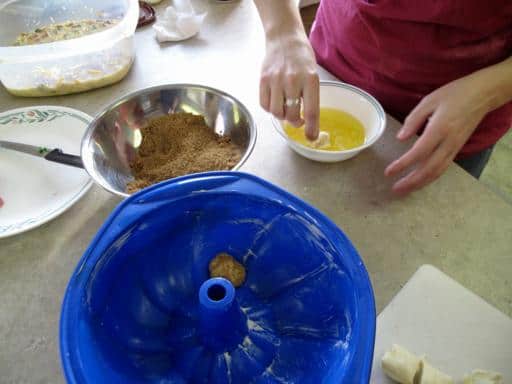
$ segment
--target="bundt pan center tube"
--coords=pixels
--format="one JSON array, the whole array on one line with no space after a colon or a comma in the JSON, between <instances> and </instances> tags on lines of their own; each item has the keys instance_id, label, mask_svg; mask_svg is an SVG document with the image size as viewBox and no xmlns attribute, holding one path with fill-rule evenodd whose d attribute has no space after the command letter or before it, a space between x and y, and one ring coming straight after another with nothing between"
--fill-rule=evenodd
<instances>
[{"instance_id":1,"label":"bundt pan center tube","mask_svg":"<svg viewBox=\"0 0 512 384\"><path fill-rule=\"evenodd\" d=\"M247 321L235 298L235 289L229 280L222 278L211 278L203 283L199 291L200 315L200 334L202 342L213 351L226 352L235 349L237 345L241 344L248 331L246 323Z\"/></svg>"}]
</instances>

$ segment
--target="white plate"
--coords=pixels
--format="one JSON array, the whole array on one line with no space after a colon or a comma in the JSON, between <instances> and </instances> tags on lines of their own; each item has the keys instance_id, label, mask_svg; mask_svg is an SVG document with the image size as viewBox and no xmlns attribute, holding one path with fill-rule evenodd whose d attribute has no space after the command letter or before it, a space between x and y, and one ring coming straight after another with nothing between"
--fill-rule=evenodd
<instances>
[{"instance_id":1,"label":"white plate","mask_svg":"<svg viewBox=\"0 0 512 384\"><path fill-rule=\"evenodd\" d=\"M0 238L11 236L39 226L58 216L69 208L85 194L93 183L85 170L55 163L29 155L0 148L0 196L5 203L0 209ZM83 135L92 118L82 112L68 108L53 106L40 106L36 107L22 108L0 113L0 140L4 140L60 149L69 154L80 154L80 144Z\"/></svg>"}]
</instances>

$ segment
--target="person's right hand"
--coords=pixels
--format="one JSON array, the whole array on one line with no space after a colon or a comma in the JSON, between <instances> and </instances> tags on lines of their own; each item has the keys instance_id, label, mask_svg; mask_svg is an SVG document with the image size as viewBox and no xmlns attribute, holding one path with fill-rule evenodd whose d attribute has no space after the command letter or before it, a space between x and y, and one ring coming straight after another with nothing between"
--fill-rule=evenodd
<instances>
[{"instance_id":1,"label":"person's right hand","mask_svg":"<svg viewBox=\"0 0 512 384\"><path fill-rule=\"evenodd\" d=\"M264 109L280 119L285 120L298 127L305 123L305 130L307 138L311 140L317 139L319 132L319 81L314 53L305 35L293 36L279 36L274 39L267 39L266 57L263 64L260 85L260 104ZM301 103L286 107L286 100L298 100L302 100L303 106L303 119L301 115Z\"/></svg>"}]
</instances>

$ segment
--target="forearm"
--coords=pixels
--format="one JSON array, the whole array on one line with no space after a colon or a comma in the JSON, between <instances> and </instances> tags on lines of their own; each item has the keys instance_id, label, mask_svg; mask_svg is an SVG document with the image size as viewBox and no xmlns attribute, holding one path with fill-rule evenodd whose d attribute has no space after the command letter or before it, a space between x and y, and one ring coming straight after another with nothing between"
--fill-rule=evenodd
<instances>
[{"instance_id":1,"label":"forearm","mask_svg":"<svg viewBox=\"0 0 512 384\"><path fill-rule=\"evenodd\" d=\"M473 80L481 92L482 103L487 112L489 112L500 107L508 102L512 101L512 57L511 57L501 62L478 71L468 76L469 79Z\"/></svg>"},{"instance_id":2,"label":"forearm","mask_svg":"<svg viewBox=\"0 0 512 384\"><path fill-rule=\"evenodd\" d=\"M299 9L296 0L254 0L260 16L264 29L267 42L270 40L281 39L298 39L303 40L307 38L301 19Z\"/></svg>"},{"instance_id":3,"label":"forearm","mask_svg":"<svg viewBox=\"0 0 512 384\"><path fill-rule=\"evenodd\" d=\"M319 106L319 81L316 62L314 53L303 26L297 0L254 0L264 27L266 39L266 53L262 65L262 74L260 80L260 103L263 109L271 113L279 119L285 119L297 127L305 123L306 136L311 140L317 139L319 132L318 126ZM293 101L293 105L285 105L289 100ZM303 113L301 117L301 103Z\"/></svg>"}]
</instances>

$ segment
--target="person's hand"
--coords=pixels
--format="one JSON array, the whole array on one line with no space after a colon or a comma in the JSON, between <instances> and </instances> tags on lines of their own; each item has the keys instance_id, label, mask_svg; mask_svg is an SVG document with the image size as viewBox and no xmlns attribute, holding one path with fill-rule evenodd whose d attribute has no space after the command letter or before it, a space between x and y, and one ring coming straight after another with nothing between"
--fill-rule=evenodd
<instances>
[{"instance_id":1,"label":"person's hand","mask_svg":"<svg viewBox=\"0 0 512 384\"><path fill-rule=\"evenodd\" d=\"M266 57L263 64L260 85L260 104L264 109L280 119L285 119L293 125L298 127L305 123L306 136L311 140L315 140L318 136L319 130L319 80L316 69L316 60L312 49L306 37L299 34L280 36L267 41ZM303 104L303 119L301 115L301 99ZM290 105L286 106L286 100L290 100ZM300 101L293 104L293 100Z\"/></svg>"},{"instance_id":2,"label":"person's hand","mask_svg":"<svg viewBox=\"0 0 512 384\"><path fill-rule=\"evenodd\" d=\"M436 179L446 170L483 118L489 111L488 105L482 96L482 86L480 78L467 77L451 82L428 95L416 106L406 119L403 126L397 134L397 138L402 141L409 139L425 126L424 132L407 152L388 166L385 171L385 175L390 177L399 175L405 171L409 171L393 185L393 191L400 195L405 195L415 190L422 188Z\"/></svg>"}]
</instances>

